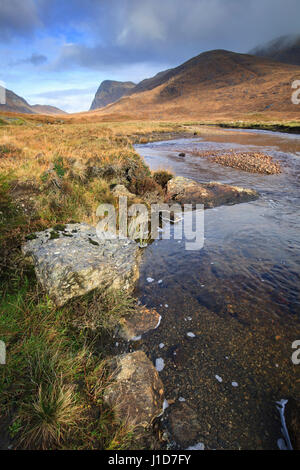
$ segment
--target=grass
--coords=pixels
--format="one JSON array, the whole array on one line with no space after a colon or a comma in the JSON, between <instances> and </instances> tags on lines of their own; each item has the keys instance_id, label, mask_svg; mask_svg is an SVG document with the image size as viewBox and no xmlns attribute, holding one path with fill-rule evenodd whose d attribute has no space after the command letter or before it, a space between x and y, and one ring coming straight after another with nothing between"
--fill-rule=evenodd
<instances>
[{"instance_id":1,"label":"grass","mask_svg":"<svg viewBox=\"0 0 300 470\"><path fill-rule=\"evenodd\" d=\"M37 284L33 269L22 257L20 247L25 240L34 238L36 232L53 226L53 236L64 228L65 224L72 221L96 223L96 207L102 202L118 203L111 192L111 187L119 182L141 194L162 188L132 146L133 142L154 132L169 132L171 127L152 124L134 124L110 125L99 123L56 123L51 119L52 125L26 117L20 126L13 121L0 127L0 339L6 343L8 363L0 368L0 442L7 434L14 449L127 449L141 446L140 441L130 423L121 423L116 420L113 409L107 408L103 402L103 392L111 380L106 360L110 357L106 342L124 315L134 313L136 300L118 292L95 292L69 303L63 308L57 309Z\"/></svg>"},{"instance_id":2,"label":"grass","mask_svg":"<svg viewBox=\"0 0 300 470\"><path fill-rule=\"evenodd\" d=\"M7 349L7 365L0 369L0 406L2 414L10 417L9 433L15 448L31 449L94 448L102 449L114 448L117 437L123 435L124 441L119 444L126 448L125 442L132 444L132 431L130 427L116 421L112 410L105 407L102 401L103 392L110 379L104 358L105 351L99 352L95 345L103 329L112 331L119 314L134 309L134 300L129 297L124 300L124 295L94 294L87 299L75 302L64 308L55 309L49 299L41 292L28 268L28 272L24 273L21 279L15 279L12 286L2 285L0 308L0 337L5 341ZM103 322L96 322L96 327L92 330L83 320L90 321L91 317L95 321L102 317ZM73 321L80 317L82 321L79 329Z\"/></svg>"},{"instance_id":3,"label":"grass","mask_svg":"<svg viewBox=\"0 0 300 470\"><path fill-rule=\"evenodd\" d=\"M115 330L122 316L134 313L135 300L118 292L93 292L83 298L74 300L63 308L57 309L37 284L33 270L22 257L20 248L25 239L33 239L36 232L53 226L52 237L57 236L67 222L97 223L96 209L101 202L118 203L111 191L115 184L123 184L136 195L136 201L144 201L148 192L155 192L163 196L165 188L172 174L164 169L151 173L132 144L172 138L177 134L192 135L204 132L203 122L108 122L94 121L90 117L57 119L49 116L32 116L20 117L14 114L0 117L0 337L7 345L7 364L0 368L0 445L2 437L8 434L14 448L25 449L98 449L122 450L141 446L140 442L130 423L120 423L115 418L114 411L103 404L103 394L111 379L106 361L110 357L105 342ZM297 123L286 123L297 128Z\"/></svg>"}]
</instances>

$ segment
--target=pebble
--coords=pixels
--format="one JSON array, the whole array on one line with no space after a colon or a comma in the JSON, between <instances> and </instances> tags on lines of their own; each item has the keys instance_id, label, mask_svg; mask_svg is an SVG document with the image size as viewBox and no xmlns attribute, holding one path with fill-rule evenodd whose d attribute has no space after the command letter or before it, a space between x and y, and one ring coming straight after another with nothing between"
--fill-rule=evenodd
<instances>
[{"instance_id":1,"label":"pebble","mask_svg":"<svg viewBox=\"0 0 300 470\"><path fill-rule=\"evenodd\" d=\"M221 382L219 383L223 382L223 379L218 375L215 375L215 378L219 381L217 382Z\"/></svg>"},{"instance_id":2,"label":"pebble","mask_svg":"<svg viewBox=\"0 0 300 470\"><path fill-rule=\"evenodd\" d=\"M203 443L198 443L192 446L190 446L185 450L198 450L202 451L206 448L205 447Z\"/></svg>"},{"instance_id":3,"label":"pebble","mask_svg":"<svg viewBox=\"0 0 300 470\"><path fill-rule=\"evenodd\" d=\"M188 332L187 335L188 337L195 338L196 336L194 333L190 332Z\"/></svg>"},{"instance_id":4,"label":"pebble","mask_svg":"<svg viewBox=\"0 0 300 470\"><path fill-rule=\"evenodd\" d=\"M156 359L156 361L155 366L158 372L160 372L164 369L165 363L164 365L164 360L161 358L160 358Z\"/></svg>"}]
</instances>

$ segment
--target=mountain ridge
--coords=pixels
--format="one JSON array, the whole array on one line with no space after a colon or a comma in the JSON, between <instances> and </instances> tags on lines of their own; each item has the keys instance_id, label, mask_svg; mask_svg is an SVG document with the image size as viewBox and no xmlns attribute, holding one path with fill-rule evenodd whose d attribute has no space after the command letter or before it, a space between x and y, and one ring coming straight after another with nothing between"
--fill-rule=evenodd
<instances>
[{"instance_id":1,"label":"mountain ridge","mask_svg":"<svg viewBox=\"0 0 300 470\"><path fill-rule=\"evenodd\" d=\"M6 112L6 111L15 113L28 114L43 114L50 115L63 114L67 114L66 112L54 106L46 105L34 104L36 105L31 105L22 97L10 90L6 89L5 91L6 97L6 104L0 104L0 111Z\"/></svg>"},{"instance_id":2,"label":"mountain ridge","mask_svg":"<svg viewBox=\"0 0 300 470\"><path fill-rule=\"evenodd\" d=\"M300 66L285 64L265 58L218 49L205 52L172 69L169 69L141 82L131 90L129 94L99 110L93 111L103 115L112 114L138 118L165 119L171 117L199 119L204 115L239 113L275 112L279 113L286 112L296 116L300 109L291 103L291 85L294 80L299 79L300 73Z\"/></svg>"}]
</instances>

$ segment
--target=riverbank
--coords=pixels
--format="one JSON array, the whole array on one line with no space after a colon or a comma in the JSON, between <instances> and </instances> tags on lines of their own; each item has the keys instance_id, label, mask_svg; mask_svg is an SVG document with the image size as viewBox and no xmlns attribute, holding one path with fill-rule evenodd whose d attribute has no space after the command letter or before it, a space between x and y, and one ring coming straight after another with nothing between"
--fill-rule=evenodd
<instances>
[{"instance_id":1,"label":"riverbank","mask_svg":"<svg viewBox=\"0 0 300 470\"><path fill-rule=\"evenodd\" d=\"M0 447L24 449L116 449L151 448L157 445L151 433L136 434L133 423L118 419L113 406L104 401L104 394L111 381L109 361L112 356L111 347L116 328L121 318L135 314L138 308L135 297L115 289L109 294L95 292L65 306L57 307L37 282L32 265L21 255L21 245L35 238L33 233L53 228L52 239L56 240L68 222L96 223L96 209L101 202L117 205L118 201L113 189L117 183L125 183L134 193L135 201L141 201L151 191L162 192L162 189L132 146L131 139L139 139L146 132L169 132L170 128L159 124L117 125L44 123L23 119L0 126L0 264L1 296L0 339L6 343L7 363L0 368L1 406ZM96 327L83 326L96 321Z\"/></svg>"},{"instance_id":2,"label":"riverbank","mask_svg":"<svg viewBox=\"0 0 300 470\"><path fill-rule=\"evenodd\" d=\"M7 364L0 372L2 421L1 430L1 445L6 448L87 449L111 449L154 448L167 445L160 440L161 434L144 433L141 440L130 424L119 421L113 406L108 406L103 397L112 380L108 360L121 353L130 353L134 349L145 349L151 359L158 346L153 351L136 341L133 346L127 341L114 339L115 329L121 317L136 315L136 298L117 291L113 295L91 294L58 308L38 284L32 266L21 256L21 246L34 237L36 232L52 229L54 241L59 239L58 234L65 231L66 224L77 222L93 225L97 222L96 209L101 202L109 202L117 206L116 189L122 184L133 196L132 202L149 201L149 194L161 199L170 174L160 171L169 165L161 165L157 173L152 173L133 145L188 137L194 141L203 138L210 129L195 124L140 122L106 123L66 122L55 119L24 119L0 125L0 235L1 247L0 258L1 302L0 337L7 344ZM77 328L79 319L90 319L90 314L97 319L99 328ZM166 294L164 307L156 304L157 312L166 314L173 301ZM174 352L170 336L170 354ZM222 130L214 128L217 137ZM157 269L164 263L156 261ZM167 382L168 395L171 387ZM154 334L158 339L159 329ZM143 272L141 282L145 284Z\"/></svg>"}]
</instances>

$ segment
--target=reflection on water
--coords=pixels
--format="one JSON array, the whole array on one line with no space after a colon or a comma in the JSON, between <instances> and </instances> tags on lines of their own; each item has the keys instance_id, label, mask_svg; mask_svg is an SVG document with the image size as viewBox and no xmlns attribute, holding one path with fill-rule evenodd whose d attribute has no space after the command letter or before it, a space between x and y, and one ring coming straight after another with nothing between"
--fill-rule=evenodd
<instances>
[{"instance_id":1,"label":"reflection on water","mask_svg":"<svg viewBox=\"0 0 300 470\"><path fill-rule=\"evenodd\" d=\"M197 442L203 442L206 448L275 448L280 434L280 426L274 402L292 396L299 399L299 368L291 363L291 343L300 336L300 137L266 132L225 131L197 138L138 145L137 149L152 169L168 168L178 175L189 177L202 182L215 181L248 187L259 191L261 197L257 201L233 206L225 206L205 211L205 245L201 251L186 251L184 241L172 240L159 240L145 250L139 288L140 299L156 307L163 317L160 328L146 335L137 347L144 349L154 361L161 357L166 365L160 374L165 385L167 400L172 402L184 397L187 405L191 407L200 424L201 431L197 437ZM270 176L247 173L218 165L189 153L192 149L203 150L214 149L259 150L271 155L282 164L283 174ZM165 413L165 427L169 426L171 405ZM154 282L150 285L144 280L149 276L162 283ZM182 150L187 154L185 158L177 156Z\"/></svg>"}]
</instances>

